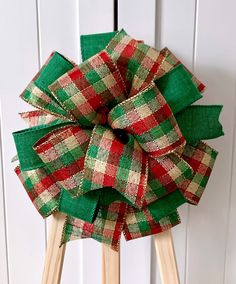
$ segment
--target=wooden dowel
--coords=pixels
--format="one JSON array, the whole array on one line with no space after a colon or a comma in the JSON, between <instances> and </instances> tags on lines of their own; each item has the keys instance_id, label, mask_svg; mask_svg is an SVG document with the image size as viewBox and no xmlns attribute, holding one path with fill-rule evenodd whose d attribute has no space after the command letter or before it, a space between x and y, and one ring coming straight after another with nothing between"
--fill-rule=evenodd
<instances>
[{"instance_id":1,"label":"wooden dowel","mask_svg":"<svg viewBox=\"0 0 236 284\"><path fill-rule=\"evenodd\" d=\"M156 251L156 253L159 265L160 274L162 282L162 284L180 284L179 276L178 271L175 253L174 247L171 230L169 230L162 233L158 234L154 236L154 240Z\"/></svg>"},{"instance_id":2,"label":"wooden dowel","mask_svg":"<svg viewBox=\"0 0 236 284\"><path fill-rule=\"evenodd\" d=\"M60 284L62 270L66 246L65 244L60 247L61 238L65 221L66 215L58 212L53 214L51 227L48 240L47 249L45 259L44 270L43 275L42 284Z\"/></svg>"},{"instance_id":3,"label":"wooden dowel","mask_svg":"<svg viewBox=\"0 0 236 284\"><path fill-rule=\"evenodd\" d=\"M103 265L102 272L102 284L120 284L120 252L117 252L113 250L108 246L104 244L102 246L102 267Z\"/></svg>"}]
</instances>

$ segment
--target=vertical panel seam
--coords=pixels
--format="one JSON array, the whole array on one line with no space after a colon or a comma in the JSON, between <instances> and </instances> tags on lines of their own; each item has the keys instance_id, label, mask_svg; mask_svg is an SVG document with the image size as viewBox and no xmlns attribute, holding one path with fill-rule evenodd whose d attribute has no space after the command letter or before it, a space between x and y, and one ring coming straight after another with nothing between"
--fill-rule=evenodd
<instances>
[{"instance_id":1,"label":"vertical panel seam","mask_svg":"<svg viewBox=\"0 0 236 284\"><path fill-rule=\"evenodd\" d=\"M195 72L196 66L197 49L197 45L198 29L198 18L199 8L198 10L199 6L199 0L195 0L194 18L194 26L193 43L193 52L192 65L193 73Z\"/></svg>"},{"instance_id":2,"label":"vertical panel seam","mask_svg":"<svg viewBox=\"0 0 236 284\"><path fill-rule=\"evenodd\" d=\"M188 263L188 254L189 256L188 251L189 253L188 246L188 242L189 230L189 226L190 210L190 206L191 205L187 204L187 210L186 223L185 240L185 251L184 260L185 264L184 269L184 282L185 284L187 283L187 279Z\"/></svg>"},{"instance_id":3,"label":"vertical panel seam","mask_svg":"<svg viewBox=\"0 0 236 284\"><path fill-rule=\"evenodd\" d=\"M233 172L235 164L234 160L235 152L235 145L234 141L236 137L236 92L235 92L234 105L233 127L232 144L232 153L230 165L231 165L230 176L229 196L228 197L228 204L227 209L228 207L227 213L226 228L225 239L226 241L224 255L224 259L223 278L223 284L227 283L226 282L226 272L227 258L227 254L229 246L230 226L230 214L232 206L231 198L232 196L233 176ZM235 83L235 91L236 91L236 81Z\"/></svg>"},{"instance_id":4,"label":"vertical panel seam","mask_svg":"<svg viewBox=\"0 0 236 284\"><path fill-rule=\"evenodd\" d=\"M78 45L78 54L77 59L78 63L81 62L82 58L81 52L80 41L80 26L79 15L79 11L80 7L79 4L79 0L76 0L77 17L77 37L78 41L77 39Z\"/></svg>"},{"instance_id":5,"label":"vertical panel seam","mask_svg":"<svg viewBox=\"0 0 236 284\"><path fill-rule=\"evenodd\" d=\"M113 0L113 27L114 31L118 30L118 0Z\"/></svg>"},{"instance_id":6,"label":"vertical panel seam","mask_svg":"<svg viewBox=\"0 0 236 284\"><path fill-rule=\"evenodd\" d=\"M36 8L36 22L37 38L37 42L38 60L38 68L40 69L42 65L42 58L41 37L40 20L40 7L39 0L35 0ZM44 228L45 232L44 236L45 240L45 250L47 246L47 222L48 221L44 220Z\"/></svg>"},{"instance_id":7,"label":"vertical panel seam","mask_svg":"<svg viewBox=\"0 0 236 284\"><path fill-rule=\"evenodd\" d=\"M40 7L39 0L36 0L36 19L37 35L37 42L38 58L38 67L41 68L42 64L41 47L41 37L40 20Z\"/></svg>"},{"instance_id":8,"label":"vertical panel seam","mask_svg":"<svg viewBox=\"0 0 236 284\"><path fill-rule=\"evenodd\" d=\"M194 18L193 37L193 43L192 62L192 70L194 74L196 70L197 50L198 30L198 26L199 10L199 0L195 0L194 11ZM185 243L185 266L184 283L186 284L188 283L188 279L189 255L189 228L190 210L190 206L188 203L187 212L186 228Z\"/></svg>"},{"instance_id":9,"label":"vertical panel seam","mask_svg":"<svg viewBox=\"0 0 236 284\"><path fill-rule=\"evenodd\" d=\"M1 104L0 107L0 148L0 161L1 165L0 166L1 170L0 174L2 178L2 188L3 204L3 208L4 228L5 246L5 251L6 249L5 255L7 267L6 266L7 274L7 283L10 284L10 275L9 258L8 239L7 217L6 210L6 194L5 189L6 191L5 185L5 181L3 165L3 152L2 147L3 143L2 136L2 129L1 108Z\"/></svg>"},{"instance_id":10,"label":"vertical panel seam","mask_svg":"<svg viewBox=\"0 0 236 284\"><path fill-rule=\"evenodd\" d=\"M162 6L162 0L156 0L155 5L156 5L155 10L155 46L158 50L161 49L161 26Z\"/></svg>"},{"instance_id":11,"label":"vertical panel seam","mask_svg":"<svg viewBox=\"0 0 236 284\"><path fill-rule=\"evenodd\" d=\"M152 236L151 238L151 245L150 262L151 266L150 271L151 275L150 276L150 284L155 284L157 280L156 277L156 271L158 266L157 261L157 257L155 247L154 240Z\"/></svg>"}]
</instances>

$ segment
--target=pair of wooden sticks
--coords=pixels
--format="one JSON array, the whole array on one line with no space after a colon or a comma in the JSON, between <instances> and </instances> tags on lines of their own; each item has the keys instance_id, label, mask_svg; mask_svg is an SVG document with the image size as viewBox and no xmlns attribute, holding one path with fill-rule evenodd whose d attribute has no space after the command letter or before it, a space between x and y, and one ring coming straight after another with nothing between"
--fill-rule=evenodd
<instances>
[{"instance_id":1,"label":"pair of wooden sticks","mask_svg":"<svg viewBox=\"0 0 236 284\"><path fill-rule=\"evenodd\" d=\"M59 247L64 223L65 221L65 214L61 213L55 213L52 218L53 218L48 242L43 275L42 284L60 284L61 275L62 271L66 244ZM168 231L155 235L154 238L156 253L159 265L161 279L163 284L180 284L175 254L171 231L170 229ZM103 266L102 277L102 284L120 284L120 256L119 252L114 251L106 245L102 245L102 262Z\"/></svg>"}]
</instances>

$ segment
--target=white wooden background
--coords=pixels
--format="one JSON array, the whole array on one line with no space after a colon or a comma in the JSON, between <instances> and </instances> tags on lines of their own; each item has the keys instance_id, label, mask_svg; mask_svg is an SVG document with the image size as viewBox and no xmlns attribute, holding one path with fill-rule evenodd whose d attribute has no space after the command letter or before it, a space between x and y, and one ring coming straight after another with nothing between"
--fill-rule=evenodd
<instances>
[{"instance_id":1,"label":"white wooden background","mask_svg":"<svg viewBox=\"0 0 236 284\"><path fill-rule=\"evenodd\" d=\"M236 155L234 147L236 138L235 134L236 104L236 33L235 0L119 0L118 15L118 28L125 28L129 34L159 48L167 46L191 69L207 84L208 88L202 103L224 105L221 121L223 122L226 135L218 140L210 142L220 153L207 190L198 208L183 206L180 211L183 222L173 230L175 244L181 280L181 284L236 284L236 278ZM80 58L79 35L113 30L113 0L0 0L0 88L1 104L0 121L1 125L0 176L0 284L39 284L41 278L47 232L47 226L33 207L12 169L10 161L15 152L11 133L26 126L16 114L29 108L17 97L45 60L52 50L56 50L79 62ZM62 279L62 284L75 283L88 284L101 283L101 245L93 240L86 240L68 243ZM160 282L152 239L149 237L121 244L121 283L155 284Z\"/></svg>"}]
</instances>

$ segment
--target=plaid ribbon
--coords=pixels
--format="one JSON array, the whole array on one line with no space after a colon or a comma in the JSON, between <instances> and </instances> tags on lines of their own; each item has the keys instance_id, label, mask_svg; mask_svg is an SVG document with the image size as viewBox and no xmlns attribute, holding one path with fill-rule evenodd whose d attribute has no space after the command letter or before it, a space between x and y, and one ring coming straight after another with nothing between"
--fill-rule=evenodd
<instances>
[{"instance_id":1,"label":"plaid ribbon","mask_svg":"<svg viewBox=\"0 0 236 284\"><path fill-rule=\"evenodd\" d=\"M73 117L80 125L87 126L94 124L101 123L101 121L103 116L101 110L105 107L110 109L114 106L126 99L126 89L117 67L113 62L109 55L104 50L86 61L79 66L77 66L62 76L49 87L52 92L68 112L70 112Z\"/></svg>"},{"instance_id":2,"label":"plaid ribbon","mask_svg":"<svg viewBox=\"0 0 236 284\"><path fill-rule=\"evenodd\" d=\"M134 136L144 150L146 152L150 155L156 157L175 151L176 148L184 146L185 140L179 128L172 112L166 101L154 84L150 84L148 87L136 95L124 101L113 108L108 117L108 122L113 129L123 129Z\"/></svg>"},{"instance_id":3,"label":"plaid ribbon","mask_svg":"<svg viewBox=\"0 0 236 284\"><path fill-rule=\"evenodd\" d=\"M20 163L15 170L37 210L45 218L57 210L67 213L63 232L62 243L73 239L90 237L107 244L117 251L122 231L127 240L158 233L167 230L181 222L176 209L185 202L198 204L207 183L217 155L216 151L199 140L215 138L223 134L222 127L218 121L221 107L189 107L192 103L201 98L201 93L206 87L185 68L177 58L166 48L159 52L145 44L130 37L125 31L82 37L82 44L89 47L87 51L82 49L83 56L92 55L78 66L57 52L53 53L20 97L39 110L22 113L21 117L28 122L31 128L13 133ZM202 114L209 116L208 120L198 121ZM93 41L94 52L88 42ZM198 123L204 126L197 131Z\"/></svg>"}]
</instances>

